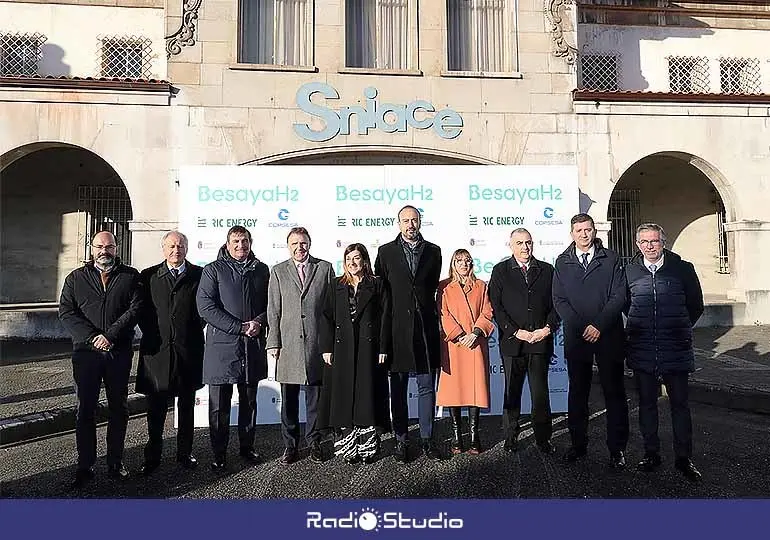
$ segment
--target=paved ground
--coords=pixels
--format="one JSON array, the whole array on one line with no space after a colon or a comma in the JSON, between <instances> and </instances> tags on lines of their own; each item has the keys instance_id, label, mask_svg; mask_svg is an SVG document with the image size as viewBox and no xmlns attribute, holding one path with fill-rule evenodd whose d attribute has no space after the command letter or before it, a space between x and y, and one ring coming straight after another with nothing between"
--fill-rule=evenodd
<instances>
[{"instance_id":1,"label":"paved ground","mask_svg":"<svg viewBox=\"0 0 770 540\"><path fill-rule=\"evenodd\" d=\"M0 495L7 498L113 497L236 498L580 498L608 497L635 498L745 498L770 497L770 417L694 404L695 461L705 477L701 484L690 484L674 470L666 399L660 401L664 465L657 473L645 474L630 468L622 473L608 470L606 450L603 443L605 418L601 408L601 397L593 398L589 456L579 464L567 465L559 457L569 443L563 416L555 420L555 440L560 453L547 458L533 447L531 433L524 432L524 449L512 457L502 451L499 417L483 417L483 438L489 450L476 457L464 455L436 463L419 458L406 465L397 464L390 455L392 438L385 443L385 456L373 465L348 465L336 459L318 465L306 459L285 468L276 461L281 452L278 426L260 426L258 448L267 461L256 467L247 466L235 455L237 436L232 433L229 474L217 476L207 468L211 458L206 429L196 431L195 449L202 465L192 473L181 469L172 461L175 445L171 418L166 427L165 463L151 478L134 478L121 485L104 477L104 428L99 428L99 461L96 480L82 492L72 493L66 488L74 471L75 449L74 436L69 434L0 450ZM142 464L145 420L139 417L130 422L125 463L133 472ZM632 399L629 462L634 464L642 455L636 408ZM445 420L438 423L436 437L445 442L449 434Z\"/></svg>"}]
</instances>

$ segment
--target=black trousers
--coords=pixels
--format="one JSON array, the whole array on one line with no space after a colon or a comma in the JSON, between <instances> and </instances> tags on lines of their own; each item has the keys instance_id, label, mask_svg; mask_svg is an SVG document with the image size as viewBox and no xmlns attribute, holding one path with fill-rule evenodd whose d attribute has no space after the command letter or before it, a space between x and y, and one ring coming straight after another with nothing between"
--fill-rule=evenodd
<instances>
[{"instance_id":1,"label":"black trousers","mask_svg":"<svg viewBox=\"0 0 770 540\"><path fill-rule=\"evenodd\" d=\"M588 441L589 400L593 373L592 367L595 359L597 365L607 414L607 445L610 452L624 451L627 445L629 434L628 408L625 390L623 355L621 351L608 350L604 347L599 347L586 343L569 352L567 363L569 382L568 407L568 426L573 446L585 448Z\"/></svg>"},{"instance_id":2,"label":"black trousers","mask_svg":"<svg viewBox=\"0 0 770 540\"><path fill-rule=\"evenodd\" d=\"M319 401L321 386L292 384L281 383L281 417L283 442L286 448L298 448L300 435L299 408L299 398L300 390L304 388L306 413L305 438L308 446L320 440L322 435L318 423Z\"/></svg>"},{"instance_id":3,"label":"black trousers","mask_svg":"<svg viewBox=\"0 0 770 540\"><path fill-rule=\"evenodd\" d=\"M174 396L172 392L162 391L147 395L148 406L147 415L148 442L145 447L144 452L145 461L154 462L160 461L162 453L163 441L163 434L169 403ZM192 451L194 428L194 421L195 389L185 389L178 392L178 401L177 405L178 417L177 444L177 458L191 455Z\"/></svg>"},{"instance_id":4,"label":"black trousers","mask_svg":"<svg viewBox=\"0 0 770 540\"><path fill-rule=\"evenodd\" d=\"M408 409L408 391L409 373L391 372L390 377L391 409L393 424L393 430L397 440L404 443L407 439L409 414ZM435 415L435 394L436 370L432 370L428 373L422 373L415 376L418 389L418 412L420 435L421 439L430 439L432 435L433 424Z\"/></svg>"},{"instance_id":5,"label":"black trousers","mask_svg":"<svg viewBox=\"0 0 770 540\"><path fill-rule=\"evenodd\" d=\"M675 458L690 458L692 454L692 423L688 400L688 372L683 372L664 374L662 378L667 390L671 412ZM658 393L660 386L658 378L651 374L637 371L635 374L637 382L639 395L639 423L646 453L660 453L660 443L658 435Z\"/></svg>"},{"instance_id":6,"label":"black trousers","mask_svg":"<svg viewBox=\"0 0 770 540\"><path fill-rule=\"evenodd\" d=\"M78 453L78 469L87 469L95 464L97 455L96 426L96 414L102 382L104 383L108 407L107 448L107 465L118 465L122 462L127 424L129 416L127 403L129 375L131 371L133 352L130 348L126 350L105 352L89 350L73 352L73 376L77 399L76 432L76 441Z\"/></svg>"},{"instance_id":7,"label":"black trousers","mask_svg":"<svg viewBox=\"0 0 770 540\"><path fill-rule=\"evenodd\" d=\"M542 354L529 354L522 356L503 356L505 386L503 400L503 427L506 438L511 439L517 439L519 432L519 421L521 409L521 400L525 378L528 377L532 406L532 422L536 442L540 444L550 441L552 434L552 425L548 377L550 357Z\"/></svg>"},{"instance_id":8,"label":"black trousers","mask_svg":"<svg viewBox=\"0 0 770 540\"><path fill-rule=\"evenodd\" d=\"M231 402L233 390L233 384L209 385L209 432L215 460L224 460L226 456L229 437ZM250 450L254 448L255 431L257 411L257 391L258 385L248 385L244 383L237 384L239 399L238 431L241 450Z\"/></svg>"}]
</instances>

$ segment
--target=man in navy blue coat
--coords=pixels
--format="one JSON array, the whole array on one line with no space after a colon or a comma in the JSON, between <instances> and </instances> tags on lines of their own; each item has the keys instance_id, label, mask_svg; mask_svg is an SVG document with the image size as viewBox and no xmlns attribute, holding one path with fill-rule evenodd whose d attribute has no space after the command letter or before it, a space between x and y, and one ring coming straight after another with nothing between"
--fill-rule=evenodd
<instances>
[{"instance_id":1,"label":"man in navy blue coat","mask_svg":"<svg viewBox=\"0 0 770 540\"><path fill-rule=\"evenodd\" d=\"M564 344L569 380L568 409L568 424L572 445L565 455L567 461L572 462L584 456L587 451L588 407L594 359L597 365L607 412L607 443L610 454L610 465L614 468L625 468L625 451L629 434L628 409L624 384L624 336L622 312L626 302L625 280L619 257L615 252L604 247L596 235L594 222L590 215L582 213L571 218L571 235L574 242L556 259L552 292L555 308L564 323Z\"/></svg>"},{"instance_id":2,"label":"man in navy blue coat","mask_svg":"<svg viewBox=\"0 0 770 540\"><path fill-rule=\"evenodd\" d=\"M240 444L240 455L249 461L258 462L261 458L254 448L257 407L257 390L259 381L267 377L266 338L266 320L269 272L267 265L256 258L251 249L251 233L243 227L234 225L228 232L226 244L220 249L217 260L204 267L197 293L197 305L200 316L207 324L203 369L203 382L209 384L209 418L210 436L214 454L213 471L225 471L233 385L237 384L239 397L238 429Z\"/></svg>"},{"instance_id":3,"label":"man in navy blue coat","mask_svg":"<svg viewBox=\"0 0 770 540\"><path fill-rule=\"evenodd\" d=\"M698 481L702 476L692 463L692 424L688 401L688 374L694 370L694 355L692 339L692 328L704 311L703 293L693 265L665 248L666 237L663 228L653 223L644 223L637 228L636 240L640 253L630 262L625 271L629 294L626 329L628 341L627 364L634 370L639 394L639 422L645 448L645 456L638 466L639 471L652 472L662 464L658 434L658 394L661 378L667 388L671 413L674 439L675 467L689 480Z\"/></svg>"}]
</instances>

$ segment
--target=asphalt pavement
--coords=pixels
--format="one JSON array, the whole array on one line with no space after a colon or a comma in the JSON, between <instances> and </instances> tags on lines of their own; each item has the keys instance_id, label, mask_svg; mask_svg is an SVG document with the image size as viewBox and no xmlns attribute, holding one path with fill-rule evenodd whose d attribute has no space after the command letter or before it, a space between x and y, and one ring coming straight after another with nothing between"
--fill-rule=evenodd
<instances>
[{"instance_id":1,"label":"asphalt pavement","mask_svg":"<svg viewBox=\"0 0 770 540\"><path fill-rule=\"evenodd\" d=\"M237 454L237 433L232 430L227 474L215 474L208 467L212 457L206 428L196 430L194 448L201 465L194 471L183 470L175 463L175 432L170 416L165 431L164 463L152 476L144 478L135 474L141 465L146 425L144 417L130 421L126 444L125 464L134 474L123 483L106 478L104 428L99 428L99 459L96 479L81 491L69 491L76 455L74 434L66 434L0 450L0 496L15 498L360 498L758 498L770 497L770 416L697 404L692 405L694 432L694 461L704 475L702 483L689 483L673 467L672 443L667 399L660 398L661 438L664 465L655 473L640 473L633 468L643 454L634 399L630 398L631 424L627 471L615 471L608 468L605 442L605 418L599 388L594 386L588 457L569 465L561 459L569 440L563 415L554 420L556 455L546 457L534 446L531 432L524 430L521 450L512 456L503 451L499 416L482 417L482 439L487 449L479 457L465 454L440 461L431 461L421 456L407 464L396 463L392 456L393 438L386 438L382 458L372 465L349 465L335 457L319 465L306 458L287 467L278 462L282 450L279 426L259 426L257 446L265 461L255 467L243 461ZM448 418L437 422L435 437L447 451L449 435Z\"/></svg>"}]
</instances>

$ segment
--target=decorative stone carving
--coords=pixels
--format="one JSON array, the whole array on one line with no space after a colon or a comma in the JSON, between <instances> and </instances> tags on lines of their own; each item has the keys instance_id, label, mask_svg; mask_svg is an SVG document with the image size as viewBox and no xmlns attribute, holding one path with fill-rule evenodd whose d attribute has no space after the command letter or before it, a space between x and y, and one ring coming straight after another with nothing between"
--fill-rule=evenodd
<instances>
[{"instance_id":1,"label":"decorative stone carving","mask_svg":"<svg viewBox=\"0 0 770 540\"><path fill-rule=\"evenodd\" d=\"M195 44L195 38L196 22L198 18L198 12L203 0L183 0L182 5L182 21L180 27L173 33L166 37L166 51L168 59L174 55L180 54L183 46L191 46Z\"/></svg>"},{"instance_id":2,"label":"decorative stone carving","mask_svg":"<svg viewBox=\"0 0 770 540\"><path fill-rule=\"evenodd\" d=\"M554 50L553 52L556 57L564 57L569 65L574 65L577 58L577 48L568 42L565 37L565 19L567 7L575 4L574 0L544 0L545 13L550 25L550 29L554 44Z\"/></svg>"}]
</instances>

